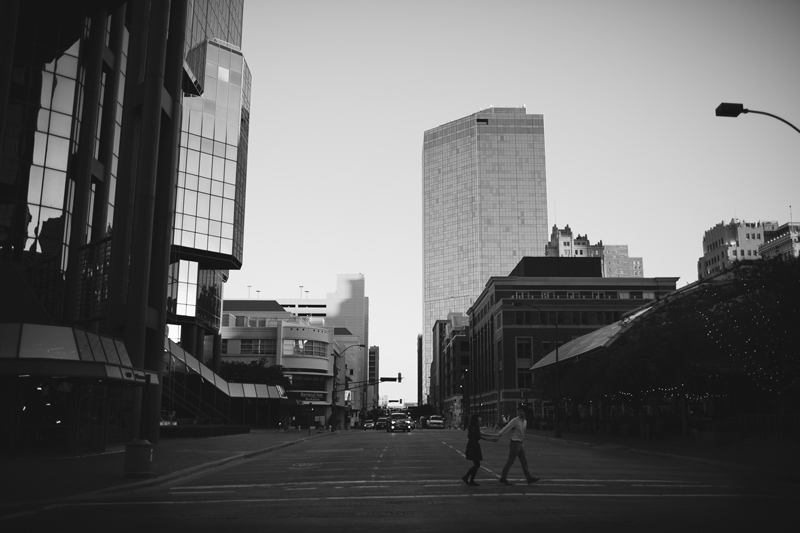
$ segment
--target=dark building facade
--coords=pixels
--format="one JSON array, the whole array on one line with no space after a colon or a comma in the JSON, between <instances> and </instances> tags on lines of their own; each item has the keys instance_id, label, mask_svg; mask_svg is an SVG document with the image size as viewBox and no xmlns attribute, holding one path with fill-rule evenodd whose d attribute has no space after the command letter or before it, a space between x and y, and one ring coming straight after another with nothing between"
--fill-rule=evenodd
<instances>
[{"instance_id":1,"label":"dark building facade","mask_svg":"<svg viewBox=\"0 0 800 533\"><path fill-rule=\"evenodd\" d=\"M158 440L167 322L198 315L217 329L224 270L241 266L247 135L249 120L249 75L239 50L244 1L139 1L65 0L60 2L11 0L3 3L0 19L0 227L0 323L5 345L15 347L0 357L0 446L11 451L45 448L68 453L103 450L106 446L140 437ZM210 97L211 81L224 76L228 72L226 101ZM25 342L29 324L38 326L38 349ZM185 262L194 263L196 278L179 269ZM199 126L194 122L197 108L202 110ZM238 80L239 100L231 96ZM225 90L217 80L216 95ZM57 416L46 409L58 407Z\"/></svg>"},{"instance_id":2,"label":"dark building facade","mask_svg":"<svg viewBox=\"0 0 800 533\"><path fill-rule=\"evenodd\" d=\"M470 348L469 343L469 318L463 313L454 313L450 312L446 320L436 321L434 325L434 339L436 343L433 348L435 367L431 372L431 376L436 378L435 384L431 386L431 391L436 393L436 400L433 404L437 414L441 414L444 418L446 427L465 427L464 413L465 399L468 394L468 373Z\"/></svg>"},{"instance_id":3,"label":"dark building facade","mask_svg":"<svg viewBox=\"0 0 800 533\"><path fill-rule=\"evenodd\" d=\"M524 258L514 270L511 276L490 278L485 288L468 312L470 320L469 409L482 415L487 424L496 424L504 416L513 417L518 403L528 397L532 384L531 366L557 346L622 319L625 314L649 302L663 297L674 290L678 278L609 278L601 276L600 258Z\"/></svg>"}]
</instances>

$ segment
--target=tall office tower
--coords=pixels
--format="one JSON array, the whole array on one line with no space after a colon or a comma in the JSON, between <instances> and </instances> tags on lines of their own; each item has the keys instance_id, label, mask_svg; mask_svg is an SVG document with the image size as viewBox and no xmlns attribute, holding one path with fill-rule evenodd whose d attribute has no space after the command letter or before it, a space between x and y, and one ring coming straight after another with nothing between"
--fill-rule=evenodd
<instances>
[{"instance_id":1,"label":"tall office tower","mask_svg":"<svg viewBox=\"0 0 800 533\"><path fill-rule=\"evenodd\" d=\"M524 256L541 256L547 239L547 204L543 115L528 115L524 108L489 108L425 132L423 147L423 279L424 397L429 395L429 374L432 361L432 332L435 320L446 319L450 311L466 312L491 276L507 275Z\"/></svg>"},{"instance_id":2,"label":"tall office tower","mask_svg":"<svg viewBox=\"0 0 800 533\"><path fill-rule=\"evenodd\" d=\"M0 364L17 370L0 369L0 421L13 420L0 446L14 450L35 447L39 430L48 433L47 445L61 452L87 452L140 437L158 441L166 324L176 314L196 318L198 308L220 306L202 287L203 279L221 280L220 275L202 277L203 270L237 268L240 264L249 77L239 51L244 0L175 0L171 2L103 0L9 0L3 3L0 28L4 44L0 49L0 275L4 281L0 286L0 304L0 345L9 347ZM169 285L170 265L184 259L193 264L173 275L182 284L175 298ZM173 226L180 222L180 241L173 248ZM22 397L31 399L21 419L18 414ZM30 341L39 348L29 352Z\"/></svg>"}]
</instances>

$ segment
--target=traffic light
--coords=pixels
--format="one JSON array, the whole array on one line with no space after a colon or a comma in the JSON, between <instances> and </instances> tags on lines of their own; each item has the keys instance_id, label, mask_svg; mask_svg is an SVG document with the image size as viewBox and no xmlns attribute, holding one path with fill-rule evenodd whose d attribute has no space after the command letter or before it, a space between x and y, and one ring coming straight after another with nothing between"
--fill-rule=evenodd
<instances>
[{"instance_id":1,"label":"traffic light","mask_svg":"<svg viewBox=\"0 0 800 533\"><path fill-rule=\"evenodd\" d=\"M398 376L397 381L400 382L402 381L402 378L401 373L398 373Z\"/></svg>"}]
</instances>

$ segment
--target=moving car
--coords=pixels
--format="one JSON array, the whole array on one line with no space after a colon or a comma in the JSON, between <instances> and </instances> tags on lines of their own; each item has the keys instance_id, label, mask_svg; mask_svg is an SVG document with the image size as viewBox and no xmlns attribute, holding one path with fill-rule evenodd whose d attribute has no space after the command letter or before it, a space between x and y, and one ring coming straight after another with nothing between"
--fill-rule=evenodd
<instances>
[{"instance_id":1,"label":"moving car","mask_svg":"<svg viewBox=\"0 0 800 533\"><path fill-rule=\"evenodd\" d=\"M389 424L387 426L387 432L401 431L410 432L411 430L411 422L406 413L399 412L401 413L394 413L391 415Z\"/></svg>"},{"instance_id":2,"label":"moving car","mask_svg":"<svg viewBox=\"0 0 800 533\"><path fill-rule=\"evenodd\" d=\"M438 415L431 415L427 422L427 427L431 429L444 429L445 428L443 417Z\"/></svg>"},{"instance_id":3,"label":"moving car","mask_svg":"<svg viewBox=\"0 0 800 533\"><path fill-rule=\"evenodd\" d=\"M375 430L386 429L388 425L388 418L384 417L379 417L375 423L374 428Z\"/></svg>"},{"instance_id":4,"label":"moving car","mask_svg":"<svg viewBox=\"0 0 800 533\"><path fill-rule=\"evenodd\" d=\"M364 421L363 428L365 430L370 429L374 429L375 424L374 421L370 420L369 420L365 422Z\"/></svg>"}]
</instances>

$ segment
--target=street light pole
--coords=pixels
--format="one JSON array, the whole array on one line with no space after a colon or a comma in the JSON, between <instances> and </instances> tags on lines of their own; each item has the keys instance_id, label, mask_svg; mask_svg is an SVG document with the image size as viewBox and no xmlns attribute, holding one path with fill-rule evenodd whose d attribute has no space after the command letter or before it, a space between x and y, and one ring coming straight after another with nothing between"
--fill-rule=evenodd
<instances>
[{"instance_id":1,"label":"street light pole","mask_svg":"<svg viewBox=\"0 0 800 533\"><path fill-rule=\"evenodd\" d=\"M554 417L555 429L554 438L562 438L560 424L559 408L560 398L559 379L560 375L559 370L559 353L558 330L558 310L555 311L555 327L556 363L555 361L556 369L555 405L555 415ZM538 311L539 311L540 315L545 313L541 309L533 305L529 305Z\"/></svg>"},{"instance_id":2,"label":"street light pole","mask_svg":"<svg viewBox=\"0 0 800 533\"><path fill-rule=\"evenodd\" d=\"M338 379L336 371L336 358L341 357L345 352L351 348L358 347L364 348L367 345L363 344L354 344L346 347L337 354L334 349L334 366L333 379L332 400L331 404L332 410L332 414L333 416L336 407L336 403L338 400ZM345 375L345 381L347 378ZM333 429L331 427L331 432Z\"/></svg>"},{"instance_id":3,"label":"street light pole","mask_svg":"<svg viewBox=\"0 0 800 533\"><path fill-rule=\"evenodd\" d=\"M743 104L735 103L722 103L716 108L715 113L717 117L725 117L734 118L743 113L745 114L750 113L765 115L776 119L786 124L799 133L800 133L800 129L781 117L767 112L752 110L744 108Z\"/></svg>"}]
</instances>

